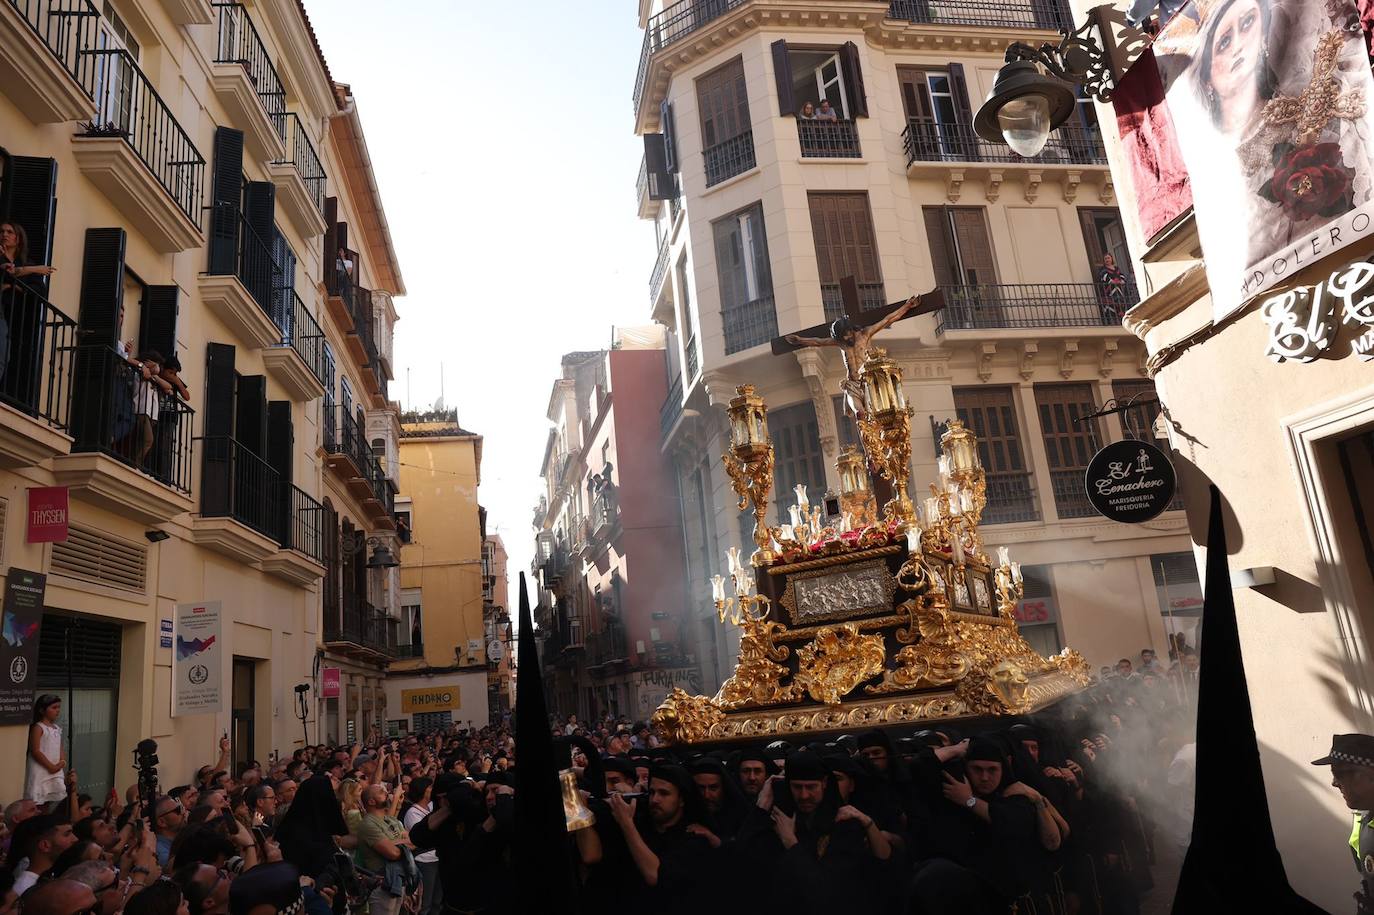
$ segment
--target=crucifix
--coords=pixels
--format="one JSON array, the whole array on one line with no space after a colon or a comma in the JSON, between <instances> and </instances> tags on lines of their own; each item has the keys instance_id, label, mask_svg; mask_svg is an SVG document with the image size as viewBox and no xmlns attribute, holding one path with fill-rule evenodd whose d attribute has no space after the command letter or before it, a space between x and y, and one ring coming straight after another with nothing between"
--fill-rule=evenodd
<instances>
[{"instance_id":1,"label":"crucifix","mask_svg":"<svg viewBox=\"0 0 1374 915\"><path fill-rule=\"evenodd\" d=\"M771 343L772 354L778 355L806 347L834 347L840 349L847 376L841 384L849 411L856 419L866 413L864 390L859 377L860 368L871 350L873 337L900 320L934 312L945 306L943 294L938 288L905 301L865 310L860 303L857 284L854 276L845 276L840 282L844 314L837 320L773 339Z\"/></svg>"}]
</instances>

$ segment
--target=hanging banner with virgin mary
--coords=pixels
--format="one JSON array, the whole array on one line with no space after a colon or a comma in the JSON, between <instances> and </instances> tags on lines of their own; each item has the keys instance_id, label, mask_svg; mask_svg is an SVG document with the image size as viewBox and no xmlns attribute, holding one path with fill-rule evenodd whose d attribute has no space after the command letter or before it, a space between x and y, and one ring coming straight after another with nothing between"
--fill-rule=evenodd
<instances>
[{"instance_id":1,"label":"hanging banner with virgin mary","mask_svg":"<svg viewBox=\"0 0 1374 915\"><path fill-rule=\"evenodd\" d=\"M1213 320L1222 320L1257 295L1320 259L1374 233L1374 81L1354 0L1192 0L1169 21L1154 43L1154 53L1192 187L1195 217L1213 301Z\"/></svg>"}]
</instances>

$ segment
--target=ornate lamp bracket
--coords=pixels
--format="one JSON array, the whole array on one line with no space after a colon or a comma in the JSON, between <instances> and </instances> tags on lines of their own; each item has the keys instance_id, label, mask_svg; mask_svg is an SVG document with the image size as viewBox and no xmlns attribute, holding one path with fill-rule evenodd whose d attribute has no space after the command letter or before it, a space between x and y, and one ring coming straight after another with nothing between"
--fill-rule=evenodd
<instances>
[{"instance_id":1,"label":"ornate lamp bracket","mask_svg":"<svg viewBox=\"0 0 1374 915\"><path fill-rule=\"evenodd\" d=\"M1037 64L1056 77L1080 86L1086 95L1100 102L1109 102L1114 88L1113 73L1104 50L1090 33L1099 23L1091 16L1076 31L1060 30L1061 39L1057 46L1046 42L1037 48L1022 42L1017 42L1008 46L1004 59L1006 63L1029 61Z\"/></svg>"}]
</instances>

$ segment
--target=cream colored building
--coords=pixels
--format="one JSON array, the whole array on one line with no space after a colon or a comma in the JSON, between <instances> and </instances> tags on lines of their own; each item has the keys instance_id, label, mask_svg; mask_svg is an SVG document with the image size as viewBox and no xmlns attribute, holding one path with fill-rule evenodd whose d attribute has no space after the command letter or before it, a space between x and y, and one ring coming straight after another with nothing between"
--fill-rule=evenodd
<instances>
[{"instance_id":1,"label":"cream colored building","mask_svg":"<svg viewBox=\"0 0 1374 915\"><path fill-rule=\"evenodd\" d=\"M178 784L215 757L218 736L230 733L236 761L289 753L306 739L294 711L294 685L310 684L303 731L312 742L357 734L384 717L383 677L398 588L366 564L370 537L391 543L394 476L395 422L387 422L394 296L405 293L352 94L334 81L296 0L258 0L247 6L203 0L41 0L0 6L0 139L6 155L0 216L27 229L31 262L55 265L50 283L27 290L10 320L10 367L0 388L0 508L4 509L2 565L48 574L38 668L39 690L73 693L77 734L72 762L92 795L133 782L129 751L145 736L158 740L164 784ZM172 652L159 637L177 602L222 602L220 712L171 716ZM190 403L163 402L147 451L133 412L146 385L113 350L119 341L179 358ZM61 544L26 543L26 489L53 485L70 487L70 537ZM17 798L22 785L24 725L4 727L10 752L0 758L0 797ZM318 701L325 666L343 667L341 698ZM339 248L347 250L348 280L338 277ZM43 330L24 317L43 314Z\"/></svg>"},{"instance_id":2,"label":"cream colored building","mask_svg":"<svg viewBox=\"0 0 1374 915\"><path fill-rule=\"evenodd\" d=\"M453 724L483 726L488 720L488 626L489 566L484 548L485 510L478 505L483 436L461 428L454 410L402 415L399 453L401 492L396 511L411 533L401 549L399 658L392 663L385 685L388 698L388 726L391 733L424 731Z\"/></svg>"},{"instance_id":3,"label":"cream colored building","mask_svg":"<svg viewBox=\"0 0 1374 915\"><path fill-rule=\"evenodd\" d=\"M1083 467L1099 446L1123 438L1123 417L1138 437L1150 437L1155 411L1148 407L1076 423L1111 400L1154 396L1142 369L1146 350L1119 323L1124 304L1109 300L1096 275L1104 253L1128 261L1122 224L1094 110L1086 103L1043 155L1030 163L974 137L970 116L990 87L1009 41L1050 41L1068 14L1051 3L804 2L646 3L637 10L646 37L634 89L635 128L647 145L638 185L639 214L656 222L659 249L650 280L651 316L670 330L670 392L662 412L663 447L676 461L686 538L695 650L708 689L732 669L736 637L715 620L708 579L723 568L726 547L753 545L719 459L726 441L724 407L739 383L754 383L765 397L777 456L774 505L783 512L798 481L815 493L839 487L833 459L854 436L837 400L843 369L835 350L805 349L774 357L769 341L839 317L841 278L854 275L865 308L942 286L948 302L943 312L899 322L883 339L903 369L906 398L913 406L913 484L920 490L936 476L936 440L945 419L963 416L984 440L991 506L983 530L991 545L1007 545L1030 571L1022 629L1045 652L1069 644L1099 667L1148 647L1166 651L1166 630L1193 632L1201 598L1182 512L1170 511L1143 525L1122 526L1095 515L1084 494ZM802 120L803 104L830 100L836 121Z\"/></svg>"}]
</instances>

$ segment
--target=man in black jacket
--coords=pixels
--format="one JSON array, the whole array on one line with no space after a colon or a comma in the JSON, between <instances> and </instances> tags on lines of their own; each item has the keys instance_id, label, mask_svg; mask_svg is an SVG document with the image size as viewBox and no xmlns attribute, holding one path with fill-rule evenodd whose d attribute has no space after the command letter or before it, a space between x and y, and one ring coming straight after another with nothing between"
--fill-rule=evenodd
<instances>
[{"instance_id":1,"label":"man in black jacket","mask_svg":"<svg viewBox=\"0 0 1374 915\"><path fill-rule=\"evenodd\" d=\"M508 904L509 887L512 876L511 846L513 830L513 788L506 784L504 776L494 775L488 779L485 796L463 779L447 773L437 779L432 794L435 800L433 812L410 828L410 838L418 847L434 847L441 863L439 873L445 907L466 913L484 912Z\"/></svg>"},{"instance_id":2,"label":"man in black jacket","mask_svg":"<svg viewBox=\"0 0 1374 915\"><path fill-rule=\"evenodd\" d=\"M693 915L716 908L719 901L713 897L710 875L714 872L712 843L705 825L705 812L690 774L679 765L657 764L650 770L648 798L627 801L618 793L609 795L610 810L623 835L639 879L632 910L677 915ZM641 805L647 804L647 811L640 812Z\"/></svg>"}]
</instances>

